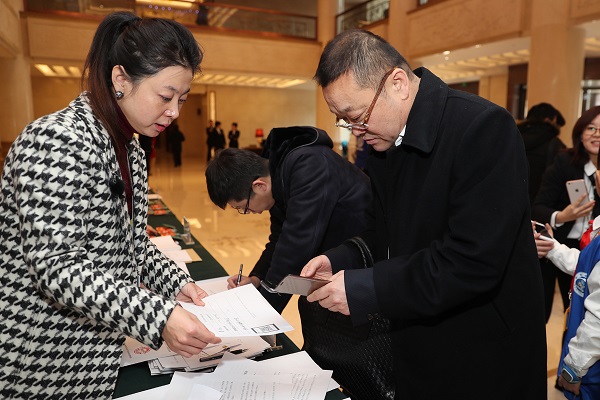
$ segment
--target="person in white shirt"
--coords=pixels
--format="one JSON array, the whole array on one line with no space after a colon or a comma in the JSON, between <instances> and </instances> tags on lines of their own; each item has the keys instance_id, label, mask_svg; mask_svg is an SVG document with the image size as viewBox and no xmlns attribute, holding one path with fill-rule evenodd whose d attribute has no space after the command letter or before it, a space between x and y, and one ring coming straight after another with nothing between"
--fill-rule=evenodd
<instances>
[{"instance_id":1,"label":"person in white shirt","mask_svg":"<svg viewBox=\"0 0 600 400\"><path fill-rule=\"evenodd\" d=\"M587 383L584 379L590 369L600 358L600 268L596 268L600 263L600 259L593 259L594 265L588 275L577 268L582 251L576 248L569 247L557 241L553 238L542 237L542 233L535 231L536 222L532 222L534 236L539 257L547 257L557 268L570 275L574 275L577 271L575 296L579 295L584 297L585 316L577 328L576 333L568 343L568 352L563 348L563 366L559 372L558 384L568 391L565 395L569 398L590 389L586 388ZM589 232L591 242L597 237L600 230L600 216L591 221ZM552 229L547 223L545 227L551 237ZM586 298L583 294L585 284L589 293ZM597 389L597 385L591 384L592 390ZM584 385L582 389L582 380Z\"/></svg>"}]
</instances>

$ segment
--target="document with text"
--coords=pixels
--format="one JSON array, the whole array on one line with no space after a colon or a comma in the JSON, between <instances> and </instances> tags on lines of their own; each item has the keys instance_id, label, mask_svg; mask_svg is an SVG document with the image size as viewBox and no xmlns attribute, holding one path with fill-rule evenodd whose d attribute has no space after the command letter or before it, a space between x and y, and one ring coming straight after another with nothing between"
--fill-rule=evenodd
<instances>
[{"instance_id":1,"label":"document with text","mask_svg":"<svg viewBox=\"0 0 600 400\"><path fill-rule=\"evenodd\" d=\"M209 330L219 337L246 336L257 336L275 334L290 331L294 329L264 298L253 285L246 285L211 295L203 299L205 306L197 306L192 303L179 303L183 308L197 316Z\"/></svg>"}]
</instances>

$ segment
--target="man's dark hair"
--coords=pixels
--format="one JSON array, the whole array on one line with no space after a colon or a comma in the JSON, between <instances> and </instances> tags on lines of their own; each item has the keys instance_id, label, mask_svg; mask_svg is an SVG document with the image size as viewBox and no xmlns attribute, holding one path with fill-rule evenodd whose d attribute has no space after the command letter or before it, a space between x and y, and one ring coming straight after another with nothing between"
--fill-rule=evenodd
<instances>
[{"instance_id":1,"label":"man's dark hair","mask_svg":"<svg viewBox=\"0 0 600 400\"><path fill-rule=\"evenodd\" d=\"M219 152L215 157L208 165L205 173L208 192L210 199L214 204L223 209L227 206L228 200L239 201L246 200L253 181L259 177L265 177L270 175L269 170L268 160L261 157L252 151L235 148L228 148Z\"/></svg>"},{"instance_id":2,"label":"man's dark hair","mask_svg":"<svg viewBox=\"0 0 600 400\"><path fill-rule=\"evenodd\" d=\"M560 112L554 107L548 103L540 103L535 105L528 111L526 119L529 121L538 122L543 122L547 119L552 120L556 117L556 124L560 127L564 126L565 122L564 118Z\"/></svg>"},{"instance_id":3,"label":"man's dark hair","mask_svg":"<svg viewBox=\"0 0 600 400\"><path fill-rule=\"evenodd\" d=\"M384 74L395 67L399 67L405 71L410 78L413 74L410 67L405 58L392 46L382 38L370 32L358 29L352 29L339 34L327 44L320 58L319 64L314 79L317 84L324 88L346 73L352 72L356 83L362 88L372 88L376 90Z\"/></svg>"}]
</instances>

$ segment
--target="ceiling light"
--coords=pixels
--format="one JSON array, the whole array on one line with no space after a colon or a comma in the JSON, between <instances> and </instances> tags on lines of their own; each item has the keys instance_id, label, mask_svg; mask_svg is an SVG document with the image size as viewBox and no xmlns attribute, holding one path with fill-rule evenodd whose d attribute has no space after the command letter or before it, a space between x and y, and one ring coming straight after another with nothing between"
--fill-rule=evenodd
<instances>
[{"instance_id":1,"label":"ceiling light","mask_svg":"<svg viewBox=\"0 0 600 400\"><path fill-rule=\"evenodd\" d=\"M56 74L48 65L42 64L35 64L35 66L44 76L48 76L52 77L57 75Z\"/></svg>"}]
</instances>

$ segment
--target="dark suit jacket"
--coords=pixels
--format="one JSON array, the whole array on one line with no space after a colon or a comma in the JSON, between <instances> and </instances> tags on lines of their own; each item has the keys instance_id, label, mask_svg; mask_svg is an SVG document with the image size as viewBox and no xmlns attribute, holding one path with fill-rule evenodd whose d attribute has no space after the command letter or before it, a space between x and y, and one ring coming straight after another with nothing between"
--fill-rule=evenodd
<instances>
[{"instance_id":1,"label":"dark suit jacket","mask_svg":"<svg viewBox=\"0 0 600 400\"><path fill-rule=\"evenodd\" d=\"M325 131L312 127L288 127L272 129L266 142L264 157L268 158L275 206L270 210L271 220L271 234L262 254L250 275L254 275L274 285L278 284L287 274L300 274L303 267L310 259L360 233L367 226L365 213L371 198L369 179L362 171L332 150L333 143ZM261 293L277 311L282 312L292 296L272 294L260 287Z\"/></svg>"},{"instance_id":2,"label":"dark suit jacket","mask_svg":"<svg viewBox=\"0 0 600 400\"><path fill-rule=\"evenodd\" d=\"M565 186L567 181L572 180L581 179L585 177L584 169L575 165L571 162L572 152L562 152L557 155L553 164L548 168L544 174L540 188L534 202L532 212L532 216L536 221L544 223L550 222L551 215L556 211L560 211L570 204L568 193ZM574 221L570 221L555 229L554 230L554 235L557 240L562 243L567 243L567 236L574 225ZM597 201L593 211L592 217L600 215L600 201Z\"/></svg>"},{"instance_id":3,"label":"dark suit jacket","mask_svg":"<svg viewBox=\"0 0 600 400\"><path fill-rule=\"evenodd\" d=\"M366 166L374 193L367 231L362 235L373 252L376 263L374 268L345 270L345 288L353 322L364 322L371 314L382 313L392 319L397 399L546 399L546 348L543 297L539 266L532 233L527 183L527 161L522 140L511 115L503 109L479 97L451 89L428 70L420 68L414 72L422 78L415 101L409 114L405 136L401 145L386 152L374 152ZM361 259L351 247L344 245L327 252L335 271L356 265Z\"/></svg>"}]
</instances>

